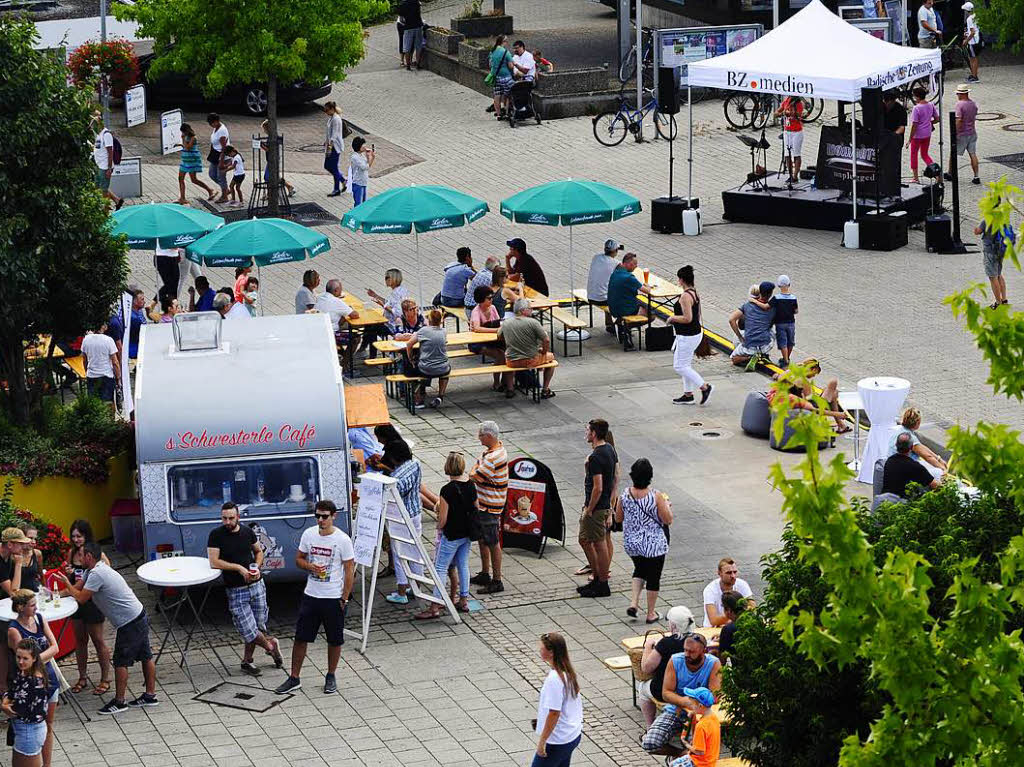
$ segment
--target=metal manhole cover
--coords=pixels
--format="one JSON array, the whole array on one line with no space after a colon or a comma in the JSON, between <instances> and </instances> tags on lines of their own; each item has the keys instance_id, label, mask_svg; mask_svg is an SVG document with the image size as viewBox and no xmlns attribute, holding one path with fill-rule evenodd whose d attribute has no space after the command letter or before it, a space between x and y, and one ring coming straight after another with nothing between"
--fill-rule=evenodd
<instances>
[{"instance_id":1,"label":"metal manhole cover","mask_svg":"<svg viewBox=\"0 0 1024 767\"><path fill-rule=\"evenodd\" d=\"M197 695L193 699L201 702L258 713L262 713L292 697L291 694L279 695L270 690L228 682L223 682Z\"/></svg>"},{"instance_id":2,"label":"metal manhole cover","mask_svg":"<svg viewBox=\"0 0 1024 767\"><path fill-rule=\"evenodd\" d=\"M1001 120L1006 118L1006 114L998 112L981 112L976 115L976 120L981 121L992 121Z\"/></svg>"},{"instance_id":3,"label":"metal manhole cover","mask_svg":"<svg viewBox=\"0 0 1024 767\"><path fill-rule=\"evenodd\" d=\"M1024 171L1024 153L1010 154L985 158L989 161L999 163L1018 171Z\"/></svg>"},{"instance_id":4,"label":"metal manhole cover","mask_svg":"<svg viewBox=\"0 0 1024 767\"><path fill-rule=\"evenodd\" d=\"M1024 123L1013 123L1001 126L1003 130L1011 132L1024 132Z\"/></svg>"},{"instance_id":5,"label":"metal manhole cover","mask_svg":"<svg viewBox=\"0 0 1024 767\"><path fill-rule=\"evenodd\" d=\"M714 429L695 429L690 432L690 436L695 439L706 441L713 441L731 438L733 433L724 429L712 428Z\"/></svg>"},{"instance_id":6,"label":"metal manhole cover","mask_svg":"<svg viewBox=\"0 0 1024 767\"><path fill-rule=\"evenodd\" d=\"M688 425L691 427L699 427L703 426L702 422L701 422L693 421L695 422L690 422Z\"/></svg>"}]
</instances>

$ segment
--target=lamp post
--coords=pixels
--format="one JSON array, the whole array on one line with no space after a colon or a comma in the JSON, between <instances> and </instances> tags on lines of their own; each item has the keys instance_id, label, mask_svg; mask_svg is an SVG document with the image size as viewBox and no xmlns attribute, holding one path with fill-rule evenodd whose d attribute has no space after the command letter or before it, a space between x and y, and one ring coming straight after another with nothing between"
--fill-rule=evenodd
<instances>
[{"instance_id":1,"label":"lamp post","mask_svg":"<svg viewBox=\"0 0 1024 767\"><path fill-rule=\"evenodd\" d=\"M635 60L636 64L636 109L640 110L644 104L643 97L643 76L644 56L642 36L642 0L636 0L636 56Z\"/></svg>"}]
</instances>

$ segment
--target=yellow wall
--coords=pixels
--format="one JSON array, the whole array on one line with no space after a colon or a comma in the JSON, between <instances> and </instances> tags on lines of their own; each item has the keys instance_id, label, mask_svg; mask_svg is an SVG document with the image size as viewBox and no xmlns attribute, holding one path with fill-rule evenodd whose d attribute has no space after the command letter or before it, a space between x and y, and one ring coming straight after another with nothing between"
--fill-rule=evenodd
<instances>
[{"instance_id":1,"label":"yellow wall","mask_svg":"<svg viewBox=\"0 0 1024 767\"><path fill-rule=\"evenodd\" d=\"M87 484L78 480L64 477L51 477L41 478L25 486L15 476L13 486L13 503L16 507L27 509L37 516L62 528L64 535L68 535L71 523L76 519L82 518L89 521L98 541L113 535L108 512L115 499L135 496L129 464L129 455L123 454L109 459L110 475L106 483L97 485ZM5 485L7 477L0 474L0 489Z\"/></svg>"}]
</instances>

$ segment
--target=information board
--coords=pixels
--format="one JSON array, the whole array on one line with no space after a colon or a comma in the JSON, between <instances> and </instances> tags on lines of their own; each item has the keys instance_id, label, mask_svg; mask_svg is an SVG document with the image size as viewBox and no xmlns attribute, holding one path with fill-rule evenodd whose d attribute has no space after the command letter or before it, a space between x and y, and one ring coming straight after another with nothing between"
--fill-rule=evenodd
<instances>
[{"instance_id":1,"label":"information board","mask_svg":"<svg viewBox=\"0 0 1024 767\"><path fill-rule=\"evenodd\" d=\"M142 184L141 157L123 157L121 163L114 166L110 181L110 191L120 197L134 199L142 196Z\"/></svg>"},{"instance_id":2,"label":"information board","mask_svg":"<svg viewBox=\"0 0 1024 767\"><path fill-rule=\"evenodd\" d=\"M657 30L657 57L656 66L677 67L680 71L680 87L687 87L688 64L734 52L757 40L763 33L763 26L759 24L733 26L703 27Z\"/></svg>"},{"instance_id":3,"label":"information board","mask_svg":"<svg viewBox=\"0 0 1024 767\"><path fill-rule=\"evenodd\" d=\"M125 104L126 124L128 128L145 123L147 116L146 94L145 85L139 84L129 89L125 92Z\"/></svg>"},{"instance_id":4,"label":"information board","mask_svg":"<svg viewBox=\"0 0 1024 767\"><path fill-rule=\"evenodd\" d=\"M183 113L181 109L176 109L162 113L161 118L161 134L162 154L167 155L181 150L181 140L180 129L183 122Z\"/></svg>"},{"instance_id":5,"label":"information board","mask_svg":"<svg viewBox=\"0 0 1024 767\"><path fill-rule=\"evenodd\" d=\"M883 3L886 15L890 20L892 27L892 42L898 44L902 44L909 39L906 32L907 22L904 12L904 6L902 0L887 0Z\"/></svg>"},{"instance_id":6,"label":"information board","mask_svg":"<svg viewBox=\"0 0 1024 767\"><path fill-rule=\"evenodd\" d=\"M381 528L381 517L383 509L383 486L376 482L369 482L360 485L360 499L356 519L354 541L353 539L354 556L356 563L367 567L373 564Z\"/></svg>"}]
</instances>

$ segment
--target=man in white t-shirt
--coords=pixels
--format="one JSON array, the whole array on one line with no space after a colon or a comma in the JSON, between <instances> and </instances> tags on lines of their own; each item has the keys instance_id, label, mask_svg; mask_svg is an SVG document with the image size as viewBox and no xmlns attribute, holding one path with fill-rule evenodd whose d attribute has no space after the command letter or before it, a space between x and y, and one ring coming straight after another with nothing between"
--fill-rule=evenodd
<instances>
[{"instance_id":1,"label":"man in white t-shirt","mask_svg":"<svg viewBox=\"0 0 1024 767\"><path fill-rule=\"evenodd\" d=\"M514 54L512 60L514 78L532 82L536 79L536 66L534 56L525 47L524 41L515 41L513 48Z\"/></svg>"},{"instance_id":2,"label":"man in white t-shirt","mask_svg":"<svg viewBox=\"0 0 1024 767\"><path fill-rule=\"evenodd\" d=\"M587 293L588 302L592 305L606 305L608 296L608 285L611 275L619 263L618 254L625 247L613 239L607 239L604 244L604 252L594 255L588 272ZM610 313L605 312L605 323L606 329L610 334L615 332L614 323Z\"/></svg>"},{"instance_id":3,"label":"man in white t-shirt","mask_svg":"<svg viewBox=\"0 0 1024 767\"><path fill-rule=\"evenodd\" d=\"M925 0L918 11L918 22L919 26L918 35L919 46L922 48L937 48L941 41L942 33L938 28L938 23L936 18L936 14L933 8L934 0Z\"/></svg>"},{"instance_id":4,"label":"man in white t-shirt","mask_svg":"<svg viewBox=\"0 0 1024 767\"><path fill-rule=\"evenodd\" d=\"M252 319L252 316L243 303L233 301L232 298L224 293L219 293L214 297L213 304L213 310L219 312L224 320L229 320Z\"/></svg>"},{"instance_id":5,"label":"man in white t-shirt","mask_svg":"<svg viewBox=\"0 0 1024 767\"><path fill-rule=\"evenodd\" d=\"M95 131L93 146L93 159L96 166L95 177L95 183L101 190L106 198L115 204L115 210L119 210L124 205L124 200L113 194L109 189L114 165L114 135L102 124L102 114L96 111L93 115L93 127Z\"/></svg>"},{"instance_id":6,"label":"man in white t-shirt","mask_svg":"<svg viewBox=\"0 0 1024 767\"><path fill-rule=\"evenodd\" d=\"M317 297L314 307L318 312L330 314L332 328L338 332L340 320L345 318L357 319L359 315L341 297L343 290L341 281L337 279L330 279L326 284L324 293Z\"/></svg>"},{"instance_id":7,"label":"man in white t-shirt","mask_svg":"<svg viewBox=\"0 0 1024 767\"><path fill-rule=\"evenodd\" d=\"M107 326L105 322L97 332L89 332L82 341L81 352L85 366L87 391L90 395L99 397L102 401L110 403L111 409L115 408L114 401L115 384L120 382L120 369L117 346L114 340L106 334Z\"/></svg>"},{"instance_id":8,"label":"man in white t-shirt","mask_svg":"<svg viewBox=\"0 0 1024 767\"><path fill-rule=\"evenodd\" d=\"M301 687L300 674L309 642L314 642L322 624L324 628L328 645L328 669L325 677L324 694L338 693L335 675L344 639L345 609L354 584L354 550L350 537L333 525L337 509L331 500L320 500L315 507L316 526L303 530L296 557L296 566L308 572L306 585L299 609L292 652L290 676L274 691L279 694L289 693Z\"/></svg>"},{"instance_id":9,"label":"man in white t-shirt","mask_svg":"<svg viewBox=\"0 0 1024 767\"><path fill-rule=\"evenodd\" d=\"M728 621L722 602L722 593L731 590L739 593L752 602L752 590L746 581L738 577L738 568L733 558L722 558L718 565L718 573L719 577L709 583L703 591L704 615L704 627L724 626Z\"/></svg>"},{"instance_id":10,"label":"man in white t-shirt","mask_svg":"<svg viewBox=\"0 0 1024 767\"><path fill-rule=\"evenodd\" d=\"M209 164L209 177L221 187L221 196L215 202L224 203L228 201L228 183L227 172L220 168L224 150L230 142L229 132L227 127L221 123L219 115L211 112L206 119L212 130L210 140L210 148L207 159Z\"/></svg>"}]
</instances>

